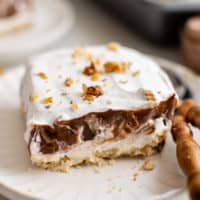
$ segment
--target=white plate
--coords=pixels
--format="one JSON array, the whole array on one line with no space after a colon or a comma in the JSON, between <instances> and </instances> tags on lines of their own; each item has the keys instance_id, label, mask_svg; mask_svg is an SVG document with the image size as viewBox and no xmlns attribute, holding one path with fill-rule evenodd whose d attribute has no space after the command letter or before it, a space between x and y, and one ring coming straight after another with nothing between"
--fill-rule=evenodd
<instances>
[{"instance_id":1,"label":"white plate","mask_svg":"<svg viewBox=\"0 0 200 200\"><path fill-rule=\"evenodd\" d=\"M107 166L99 168L97 172L95 167L90 166L73 169L68 173L60 173L52 172L36 168L31 165L28 155L26 146L23 139L24 125L20 110L19 87L20 82L24 69L23 67L18 67L8 72L0 78L0 145L1 149L0 154L0 192L11 199L18 200L42 199L49 200L64 200L68 199L73 200L109 200L113 199L118 200L131 200L135 199L140 200L165 200L187 200L186 180L180 171L177 165L175 153L175 146L169 134L166 144L161 154L149 158L154 162L156 167L153 171L147 172L141 171L135 182L133 179L133 175L142 164L144 159L120 159L115 162L113 166ZM188 70L176 64L166 61L158 59L162 65L174 69L184 77L185 81L189 83L192 88L199 83L200 79Z\"/></svg>"},{"instance_id":2,"label":"white plate","mask_svg":"<svg viewBox=\"0 0 200 200\"><path fill-rule=\"evenodd\" d=\"M70 30L74 22L74 10L69 1L63 0L34 0L34 14L33 12L34 18L33 25L30 29L16 33L11 34L7 36L0 37L0 60L1 64L4 63L13 63L19 60L21 60L34 53L43 50L48 46L54 42L63 35Z\"/></svg>"}]
</instances>

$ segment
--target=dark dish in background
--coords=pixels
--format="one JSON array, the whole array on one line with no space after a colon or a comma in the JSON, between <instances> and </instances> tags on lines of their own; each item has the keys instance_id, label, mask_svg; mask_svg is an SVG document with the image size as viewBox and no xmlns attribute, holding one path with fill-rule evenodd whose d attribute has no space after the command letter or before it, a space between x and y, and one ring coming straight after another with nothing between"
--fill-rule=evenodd
<instances>
[{"instance_id":1,"label":"dark dish in background","mask_svg":"<svg viewBox=\"0 0 200 200\"><path fill-rule=\"evenodd\" d=\"M195 15L200 14L200 1L196 0L116 0L95 0L99 3L115 13L122 19L123 19L135 30L142 34L148 39L153 42L161 44L174 44L178 42L179 38L179 33L182 28L185 21L191 16Z\"/></svg>"},{"instance_id":2,"label":"dark dish in background","mask_svg":"<svg viewBox=\"0 0 200 200\"><path fill-rule=\"evenodd\" d=\"M189 19L188 19L185 25L181 35L181 50L182 58L185 64L190 67L195 71L199 73L200 73L200 16L196 16Z\"/></svg>"}]
</instances>

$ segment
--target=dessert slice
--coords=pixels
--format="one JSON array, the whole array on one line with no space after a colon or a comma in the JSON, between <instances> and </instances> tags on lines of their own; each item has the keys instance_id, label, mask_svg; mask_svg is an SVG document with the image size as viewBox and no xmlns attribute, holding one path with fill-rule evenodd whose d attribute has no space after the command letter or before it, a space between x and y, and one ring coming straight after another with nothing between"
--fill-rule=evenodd
<instances>
[{"instance_id":1,"label":"dessert slice","mask_svg":"<svg viewBox=\"0 0 200 200\"><path fill-rule=\"evenodd\" d=\"M30 0L1 0L0 3L0 36L3 36L8 34L13 33L26 29L31 26L32 22L32 1Z\"/></svg>"},{"instance_id":2,"label":"dessert slice","mask_svg":"<svg viewBox=\"0 0 200 200\"><path fill-rule=\"evenodd\" d=\"M89 47L54 51L34 58L29 63L22 84L22 103L26 118L26 126L25 139L28 145L31 161L39 167L61 171L66 171L71 167L84 163L101 164L105 159L116 158L122 156L136 156L141 155L148 156L160 151L164 143L165 135L170 129L170 119L177 104L177 96L167 76L156 63L136 51L121 46L115 43L111 43L105 46Z\"/></svg>"}]
</instances>

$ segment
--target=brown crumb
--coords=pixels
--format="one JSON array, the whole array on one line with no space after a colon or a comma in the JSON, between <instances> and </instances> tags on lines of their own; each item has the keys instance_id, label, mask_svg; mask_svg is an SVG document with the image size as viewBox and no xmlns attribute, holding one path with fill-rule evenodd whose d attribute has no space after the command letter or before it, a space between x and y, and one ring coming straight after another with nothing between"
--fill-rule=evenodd
<instances>
[{"instance_id":1,"label":"brown crumb","mask_svg":"<svg viewBox=\"0 0 200 200\"><path fill-rule=\"evenodd\" d=\"M132 73L133 78L134 77L135 77L139 76L141 72L139 70Z\"/></svg>"},{"instance_id":2,"label":"brown crumb","mask_svg":"<svg viewBox=\"0 0 200 200\"><path fill-rule=\"evenodd\" d=\"M33 94L32 92L32 96L31 94L29 98L31 102L34 102L39 96L40 95L36 92L34 92Z\"/></svg>"},{"instance_id":3,"label":"brown crumb","mask_svg":"<svg viewBox=\"0 0 200 200\"><path fill-rule=\"evenodd\" d=\"M144 90L144 94L148 102L152 104L155 103L156 100L153 93L149 90Z\"/></svg>"},{"instance_id":4,"label":"brown crumb","mask_svg":"<svg viewBox=\"0 0 200 200\"><path fill-rule=\"evenodd\" d=\"M67 78L64 83L64 84L66 87L70 87L73 83L73 80L71 78Z\"/></svg>"},{"instance_id":5,"label":"brown crumb","mask_svg":"<svg viewBox=\"0 0 200 200\"><path fill-rule=\"evenodd\" d=\"M48 98L44 98L42 101L43 104L48 104L53 102L53 97L46 97Z\"/></svg>"},{"instance_id":6,"label":"brown crumb","mask_svg":"<svg viewBox=\"0 0 200 200\"><path fill-rule=\"evenodd\" d=\"M76 111L78 108L78 104L77 104L74 102L70 102L71 106L71 110L74 111Z\"/></svg>"},{"instance_id":7,"label":"brown crumb","mask_svg":"<svg viewBox=\"0 0 200 200\"><path fill-rule=\"evenodd\" d=\"M38 75L37 76L41 77L40 78L45 80L49 78L48 77L44 72L40 72L36 74Z\"/></svg>"},{"instance_id":8,"label":"brown crumb","mask_svg":"<svg viewBox=\"0 0 200 200\"><path fill-rule=\"evenodd\" d=\"M94 75L97 71L93 62L91 62L91 64L89 66L85 67L84 72L83 70L83 74L87 75L88 76Z\"/></svg>"},{"instance_id":9,"label":"brown crumb","mask_svg":"<svg viewBox=\"0 0 200 200\"><path fill-rule=\"evenodd\" d=\"M103 93L103 92L100 86L99 85L93 86L86 86L86 84L83 84L82 87L83 92L82 94L83 100L93 101L94 99L94 97L98 97L104 94Z\"/></svg>"},{"instance_id":10,"label":"brown crumb","mask_svg":"<svg viewBox=\"0 0 200 200\"><path fill-rule=\"evenodd\" d=\"M119 50L120 46L120 44L116 42L111 42L107 44L107 48L112 51L116 51Z\"/></svg>"},{"instance_id":11,"label":"brown crumb","mask_svg":"<svg viewBox=\"0 0 200 200\"><path fill-rule=\"evenodd\" d=\"M100 74L98 73L96 73L92 75L91 78L92 81L98 81L100 77Z\"/></svg>"},{"instance_id":12,"label":"brown crumb","mask_svg":"<svg viewBox=\"0 0 200 200\"><path fill-rule=\"evenodd\" d=\"M5 71L5 70L1 65L0 67L0 76L4 75Z\"/></svg>"},{"instance_id":13,"label":"brown crumb","mask_svg":"<svg viewBox=\"0 0 200 200\"><path fill-rule=\"evenodd\" d=\"M104 69L106 73L114 73L112 72L119 73L125 73L127 71L128 65L127 63L123 62L118 63L116 62L106 62L104 65Z\"/></svg>"},{"instance_id":14,"label":"brown crumb","mask_svg":"<svg viewBox=\"0 0 200 200\"><path fill-rule=\"evenodd\" d=\"M155 167L155 166L151 160L145 160L143 164L142 169L146 171L150 171L154 169Z\"/></svg>"}]
</instances>

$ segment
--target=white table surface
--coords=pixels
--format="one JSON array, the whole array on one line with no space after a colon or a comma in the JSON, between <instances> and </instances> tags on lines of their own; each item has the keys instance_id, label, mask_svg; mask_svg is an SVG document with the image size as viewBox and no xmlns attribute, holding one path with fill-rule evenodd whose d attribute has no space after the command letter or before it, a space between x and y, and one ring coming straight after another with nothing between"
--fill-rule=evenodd
<instances>
[{"instance_id":1,"label":"white table surface","mask_svg":"<svg viewBox=\"0 0 200 200\"><path fill-rule=\"evenodd\" d=\"M148 42L138 35L126 25L124 25L121 21L114 17L97 5L94 1L90 0L70 0L74 6L76 14L76 19L75 24L70 33L65 36L53 46L50 47L50 49L62 47L71 47L75 46L93 44L91 45L106 43L110 41L117 41L124 45L137 49L147 54L151 54L165 58L176 61L179 61L179 53L176 48L162 47L157 46L152 44ZM0 195L0 200L6 200L5 198Z\"/></svg>"}]
</instances>

